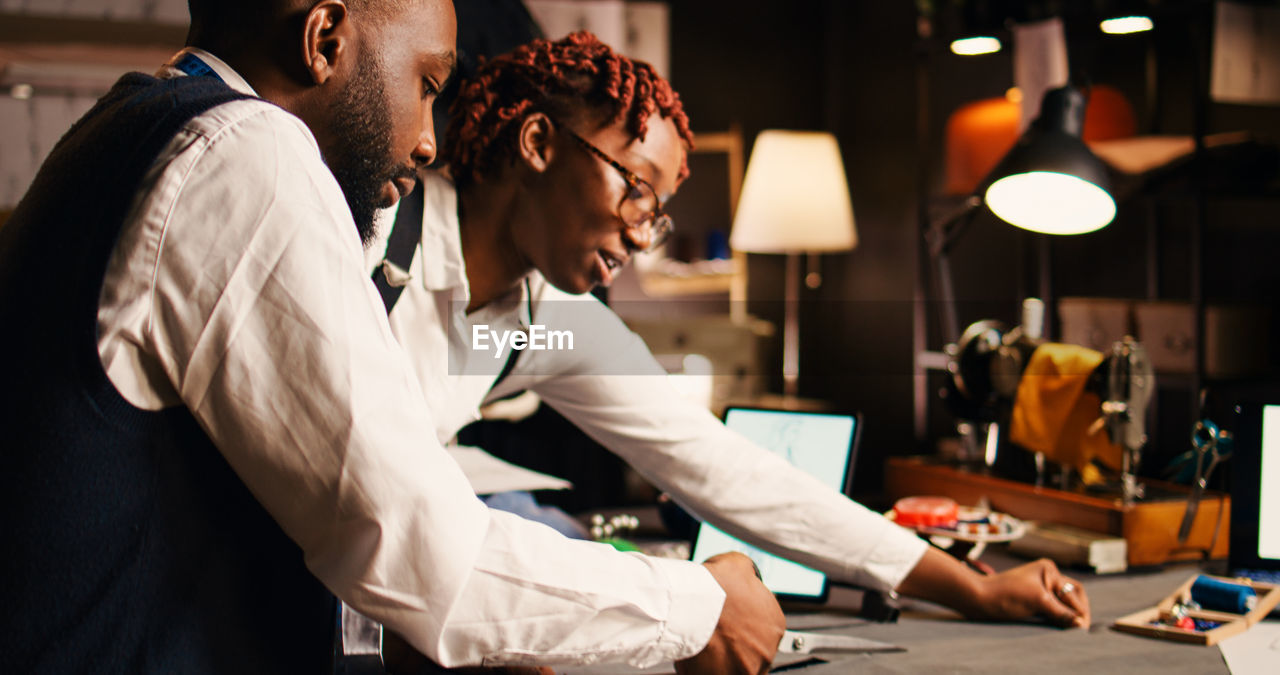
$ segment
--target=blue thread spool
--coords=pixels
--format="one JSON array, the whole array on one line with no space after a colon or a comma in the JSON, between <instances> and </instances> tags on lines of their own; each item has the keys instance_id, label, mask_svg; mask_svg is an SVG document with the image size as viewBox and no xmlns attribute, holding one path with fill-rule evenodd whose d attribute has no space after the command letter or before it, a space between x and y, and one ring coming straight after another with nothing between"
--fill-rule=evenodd
<instances>
[{"instance_id":1,"label":"blue thread spool","mask_svg":"<svg viewBox=\"0 0 1280 675\"><path fill-rule=\"evenodd\" d=\"M1257 599L1256 593L1252 587L1246 585L1227 582L1202 575L1196 578L1191 587L1191 595L1192 599L1206 609L1228 612L1239 614L1244 614L1256 607Z\"/></svg>"}]
</instances>

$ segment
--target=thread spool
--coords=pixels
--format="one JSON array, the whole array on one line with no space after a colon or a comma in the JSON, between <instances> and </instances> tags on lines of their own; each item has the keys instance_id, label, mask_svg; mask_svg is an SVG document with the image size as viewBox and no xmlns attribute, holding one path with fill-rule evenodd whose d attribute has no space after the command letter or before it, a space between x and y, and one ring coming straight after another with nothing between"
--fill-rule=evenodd
<instances>
[{"instance_id":1,"label":"thread spool","mask_svg":"<svg viewBox=\"0 0 1280 675\"><path fill-rule=\"evenodd\" d=\"M1025 298L1022 304L1022 328L1024 336L1031 340L1036 341L1042 339L1043 333L1045 308L1043 301L1037 298Z\"/></svg>"},{"instance_id":2,"label":"thread spool","mask_svg":"<svg viewBox=\"0 0 1280 675\"><path fill-rule=\"evenodd\" d=\"M1228 582L1201 575L1196 578L1191 587L1191 599L1206 609L1240 614L1244 614L1255 608L1257 604L1257 596L1253 588L1247 585Z\"/></svg>"},{"instance_id":3,"label":"thread spool","mask_svg":"<svg viewBox=\"0 0 1280 675\"><path fill-rule=\"evenodd\" d=\"M900 525L911 528L928 527L932 528L943 527L954 527L958 520L958 505L954 500L946 497L932 496L921 496L898 499L894 507L894 520Z\"/></svg>"}]
</instances>

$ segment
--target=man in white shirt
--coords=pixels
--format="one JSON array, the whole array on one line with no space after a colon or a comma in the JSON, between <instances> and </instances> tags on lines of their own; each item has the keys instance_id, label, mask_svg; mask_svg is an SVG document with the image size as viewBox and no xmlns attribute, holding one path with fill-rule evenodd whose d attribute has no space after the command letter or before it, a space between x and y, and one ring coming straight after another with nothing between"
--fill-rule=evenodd
<instances>
[{"instance_id":1,"label":"man in white shirt","mask_svg":"<svg viewBox=\"0 0 1280 675\"><path fill-rule=\"evenodd\" d=\"M728 430L707 411L681 398L643 344L606 306L584 292L608 282L630 256L655 246L671 225L661 208L687 173L684 154L692 139L677 95L647 66L617 54L588 34L580 33L555 42L538 41L490 61L460 90L443 150L450 172L424 171L422 234L408 269L388 268L383 259L390 222L368 252L368 269L397 283L390 316L393 333L405 347L430 402L438 439L448 443L461 427L478 418L481 404L528 388L697 515L757 545L826 572L836 579L939 601L972 617L1019 621L1041 616L1059 625L1088 625L1089 605L1084 590L1045 559L1001 574L982 576ZM509 346L515 334L530 342L519 352ZM549 339L555 333L572 336L572 346ZM542 334L542 349L530 346Z\"/></svg>"},{"instance_id":2,"label":"man in white shirt","mask_svg":"<svg viewBox=\"0 0 1280 675\"><path fill-rule=\"evenodd\" d=\"M154 78L132 74L66 135L0 234L0 350L3 355L0 418L7 434L0 520L11 544L0 562L0 672L317 672L328 660L335 617L323 589L394 630L417 650L446 666L679 660L689 673L730 670L686 659L700 653L754 673L771 660L783 625L777 605L741 555L699 565L623 554L484 507L436 438L433 411L394 336L364 266L361 240L371 236L375 210L393 205L435 153L430 104L453 68L453 10L446 0L193 0L190 44Z\"/></svg>"}]
</instances>

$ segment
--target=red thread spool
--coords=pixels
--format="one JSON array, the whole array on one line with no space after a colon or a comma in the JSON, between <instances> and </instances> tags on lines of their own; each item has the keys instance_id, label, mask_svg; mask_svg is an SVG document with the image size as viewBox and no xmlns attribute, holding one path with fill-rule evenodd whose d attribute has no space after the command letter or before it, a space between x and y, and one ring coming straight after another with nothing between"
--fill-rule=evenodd
<instances>
[{"instance_id":1,"label":"red thread spool","mask_svg":"<svg viewBox=\"0 0 1280 675\"><path fill-rule=\"evenodd\" d=\"M914 528L948 528L955 527L958 521L958 506L954 499L936 496L906 497L897 501L893 509L895 522L905 527Z\"/></svg>"}]
</instances>

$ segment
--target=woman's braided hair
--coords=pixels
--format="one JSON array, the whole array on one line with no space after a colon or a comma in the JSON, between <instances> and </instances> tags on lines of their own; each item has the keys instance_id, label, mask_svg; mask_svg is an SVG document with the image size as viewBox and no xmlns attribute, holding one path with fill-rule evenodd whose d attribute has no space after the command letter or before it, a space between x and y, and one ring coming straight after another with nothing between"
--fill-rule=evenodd
<instances>
[{"instance_id":1,"label":"woman's braided hair","mask_svg":"<svg viewBox=\"0 0 1280 675\"><path fill-rule=\"evenodd\" d=\"M450 166L455 181L461 186L493 174L515 158L518 131L527 114L542 111L556 120L577 119L584 115L593 120L601 116L606 126L625 119L626 128L635 138L645 138L649 117L656 112L672 120L686 147L693 148L693 137L679 98L667 81L658 75L649 64L621 56L589 32L575 32L558 41L537 40L483 64L472 79L463 84L451 109L441 157ZM679 180L688 176L687 163L681 163Z\"/></svg>"}]
</instances>

